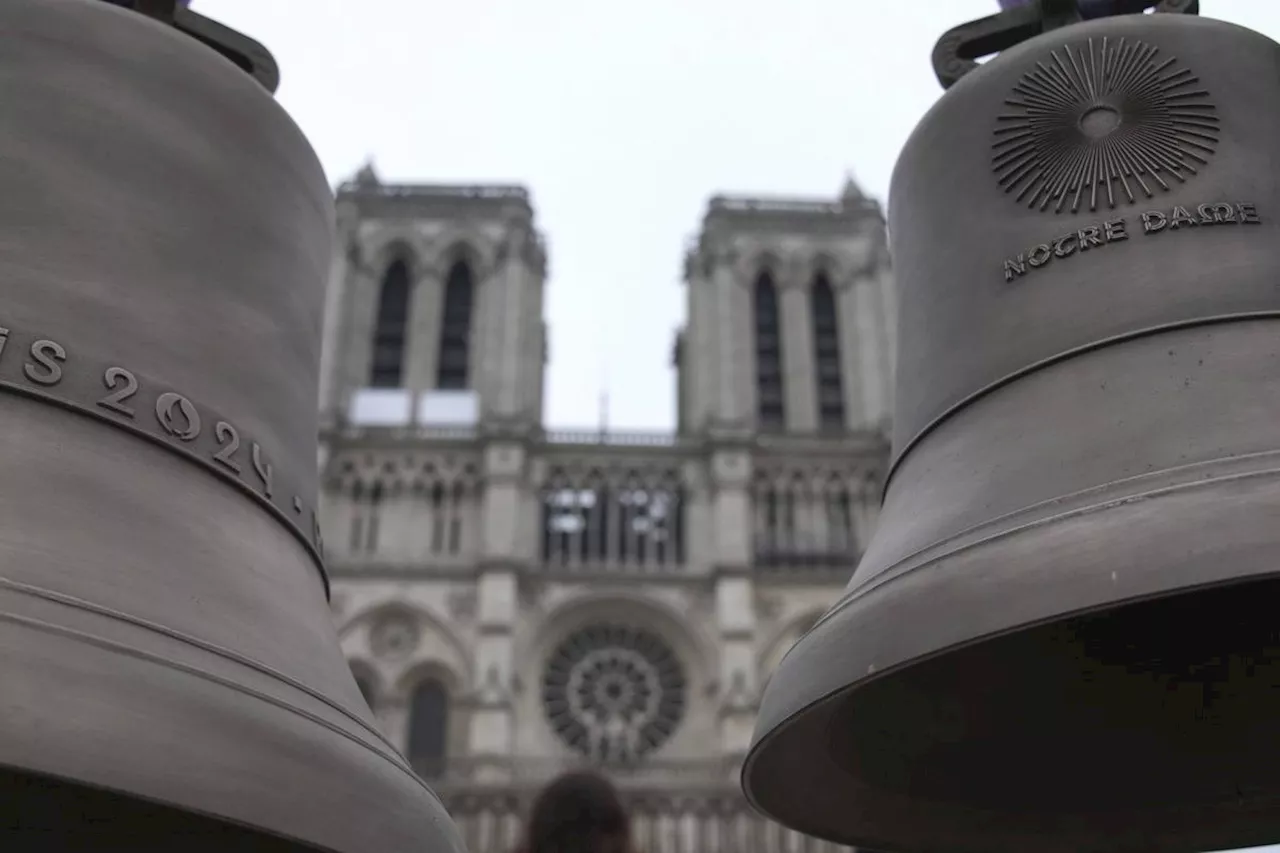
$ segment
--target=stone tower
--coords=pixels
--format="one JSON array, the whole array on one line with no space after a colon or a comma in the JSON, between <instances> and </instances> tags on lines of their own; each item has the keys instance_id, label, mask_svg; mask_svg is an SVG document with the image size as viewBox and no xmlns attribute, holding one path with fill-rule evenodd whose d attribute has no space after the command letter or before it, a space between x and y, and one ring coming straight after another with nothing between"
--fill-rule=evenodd
<instances>
[{"instance_id":1,"label":"stone tower","mask_svg":"<svg viewBox=\"0 0 1280 853\"><path fill-rule=\"evenodd\" d=\"M885 434L893 356L893 308L882 213L851 184L837 200L712 199L686 266L688 325L678 333L679 429L669 434L546 431L541 424L546 257L528 194L518 187L388 186L367 169L338 190L340 249L334 260L323 360L322 511L339 633L357 681L388 735L447 801L475 853L510 853L529 797L554 773L583 764L604 768L618 781L630 803L641 853L696 849L788 851L801 839L751 813L737 787L737 771L751 732L760 688L784 651L838 595L872 529L888 452Z\"/></svg>"},{"instance_id":2,"label":"stone tower","mask_svg":"<svg viewBox=\"0 0 1280 853\"><path fill-rule=\"evenodd\" d=\"M541 317L546 258L527 192L520 187L384 186L368 165L337 194L338 234L327 307L321 390L322 423L326 428L369 419L420 426L455 419L479 421L505 432L524 434L541 421L545 332Z\"/></svg>"},{"instance_id":3,"label":"stone tower","mask_svg":"<svg viewBox=\"0 0 1280 853\"><path fill-rule=\"evenodd\" d=\"M680 429L718 434L769 433L837 435L851 431L883 430L891 412L895 309L882 210L850 180L836 201L719 197L712 198L698 244L688 253L685 275L689 288L689 320L679 342Z\"/></svg>"}]
</instances>

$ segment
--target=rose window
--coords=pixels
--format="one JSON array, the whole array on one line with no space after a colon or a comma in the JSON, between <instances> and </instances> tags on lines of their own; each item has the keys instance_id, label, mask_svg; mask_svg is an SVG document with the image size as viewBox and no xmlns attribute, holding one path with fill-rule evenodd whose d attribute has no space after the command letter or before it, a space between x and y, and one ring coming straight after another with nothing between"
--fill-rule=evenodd
<instances>
[{"instance_id":1,"label":"rose window","mask_svg":"<svg viewBox=\"0 0 1280 853\"><path fill-rule=\"evenodd\" d=\"M543 679L543 704L552 728L569 747L593 760L614 763L634 761L664 743L681 721L685 703L685 677L679 661L664 641L648 631L617 625L596 625L579 630L561 643L550 656Z\"/></svg>"}]
</instances>

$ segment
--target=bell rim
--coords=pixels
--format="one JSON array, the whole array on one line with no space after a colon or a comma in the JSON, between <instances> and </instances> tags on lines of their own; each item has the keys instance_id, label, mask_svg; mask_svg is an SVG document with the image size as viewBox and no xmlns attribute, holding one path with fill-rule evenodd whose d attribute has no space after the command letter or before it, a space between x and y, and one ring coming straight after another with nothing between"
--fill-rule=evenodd
<instances>
[{"instance_id":1,"label":"bell rim","mask_svg":"<svg viewBox=\"0 0 1280 853\"><path fill-rule=\"evenodd\" d=\"M1227 522L1210 518L1215 511L1225 517L1244 515L1256 535L1244 544L1227 535L1218 550L1193 561L1203 576L1211 566L1219 575L1200 582L1171 587L1168 575L1159 569L1136 575L1146 586L1127 595L1104 597L1100 594L1110 587L1111 565L1100 566L1096 579L1097 600L1064 607L1065 586L1081 587L1079 568L1046 568L1037 578L1056 577L1059 583L1039 585L1039 615L1027 616L1028 600L1017 601L1021 616L1011 614L1010 596L999 579L984 578L987 630L907 655L889 665L868 667L865 655L858 658L857 623L899 584L891 583L851 601L842 601L786 654L762 695L755 733L741 769L740 782L748 801L761 813L790 828L834 842L881 849L896 849L895 841L860 833L855 822L865 827L868 820L841 823L831 817L905 809L909 805L897 795L872 797L861 804L851 801L866 790L830 756L829 734L835 712L866 686L942 656L1029 629L1122 606L1189 593L1280 578L1280 571L1265 558L1280 549L1280 526L1274 523L1275 508L1280 506L1280 468L1260 472L1205 481L1191 488L1163 494L1182 506L1174 511L1158 499L1125 502L1103 513L1084 513L1066 521L1089 517L1110 521L1112 533L1106 544L1158 541L1160 534L1133 534L1131 523L1118 517L1143 511L1167 531ZM924 583L909 593L898 611L878 618L881 633L894 633L894 626L922 625L922 614L932 609L926 600L939 595L937 583ZM1047 845L1042 835L1031 833L1006 844L985 836L966 848L964 837L949 839L948 846L955 850L1012 851L1035 840L1038 850L1080 849ZM804 755L805 786L784 783L775 766L786 753ZM1227 484L1238 490L1241 477L1262 495L1252 494L1244 509L1222 492ZM814 789L842 789L849 792L840 810L819 804ZM950 582L963 584L966 570L953 553L934 557L935 564L946 560ZM1263 795L1254 804L1280 825L1280 799ZM936 803L928 804L958 820L958 811L968 812L970 821L980 810ZM1251 846L1255 839L1244 838L1245 843L1201 844L1196 850ZM1167 808L1170 822L1189 812L1185 803ZM844 658L838 667L827 666L826 674L813 674L839 654ZM1220 812L1201 818L1206 825L1223 824ZM1246 797L1223 807L1238 810L1253 802ZM914 572L917 581L928 574L936 581L940 572ZM913 798L917 819L924 801ZM965 629L952 625L951 633L959 637Z\"/></svg>"},{"instance_id":2,"label":"bell rim","mask_svg":"<svg viewBox=\"0 0 1280 853\"><path fill-rule=\"evenodd\" d=\"M8 763L0 762L0 774L12 773L29 779L61 784L77 790L127 798L133 802L214 822L220 825L244 831L265 839L295 845L302 845L304 850L314 853L327 853L327 848L296 836L286 834L200 809L180 806L153 796L141 795L110 786L98 784L60 774L47 773Z\"/></svg>"},{"instance_id":3,"label":"bell rim","mask_svg":"<svg viewBox=\"0 0 1280 853\"><path fill-rule=\"evenodd\" d=\"M381 741L294 685L198 651L193 666L173 667L130 649L140 637L125 634L113 639L104 632L75 630L49 620L0 611L1 646L15 650L4 664L6 695L13 722L0 738L0 766L208 818L331 853L356 853L370 848L461 853L466 849L437 793L395 754L380 750ZM382 803L384 817L374 822L345 820L333 811L334 804Z\"/></svg>"}]
</instances>

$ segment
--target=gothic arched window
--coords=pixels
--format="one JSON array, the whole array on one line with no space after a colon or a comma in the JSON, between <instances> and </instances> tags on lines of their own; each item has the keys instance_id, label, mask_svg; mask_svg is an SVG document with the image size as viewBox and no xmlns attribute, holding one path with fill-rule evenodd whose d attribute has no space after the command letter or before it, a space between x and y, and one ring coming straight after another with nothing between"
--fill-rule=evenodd
<instances>
[{"instance_id":1,"label":"gothic arched window","mask_svg":"<svg viewBox=\"0 0 1280 853\"><path fill-rule=\"evenodd\" d=\"M358 480L352 487L350 494L351 522L349 551L353 554L372 553L377 550L379 529L379 512L383 497L383 488L381 483L375 483L368 491Z\"/></svg>"},{"instance_id":2,"label":"gothic arched window","mask_svg":"<svg viewBox=\"0 0 1280 853\"><path fill-rule=\"evenodd\" d=\"M845 408L841 373L838 317L835 298L826 273L819 272L814 281L810 298L815 349L816 382L819 411L819 425L825 429L843 429L845 425Z\"/></svg>"},{"instance_id":3,"label":"gothic arched window","mask_svg":"<svg viewBox=\"0 0 1280 853\"><path fill-rule=\"evenodd\" d=\"M757 396L758 400L757 415L760 427L776 427L784 424L784 410L780 327L777 292L772 278L768 272L762 272L756 281L754 295Z\"/></svg>"},{"instance_id":4,"label":"gothic arched window","mask_svg":"<svg viewBox=\"0 0 1280 853\"><path fill-rule=\"evenodd\" d=\"M437 388L457 391L469 386L469 353L472 319L474 284L471 268L465 261L459 260L453 264L446 279L442 317L439 358L437 369Z\"/></svg>"},{"instance_id":5,"label":"gothic arched window","mask_svg":"<svg viewBox=\"0 0 1280 853\"><path fill-rule=\"evenodd\" d=\"M427 779L443 774L446 753L446 742L448 718L448 695L443 685L437 680L429 678L418 683L411 696L409 714L408 758L415 772Z\"/></svg>"},{"instance_id":6,"label":"gothic arched window","mask_svg":"<svg viewBox=\"0 0 1280 853\"><path fill-rule=\"evenodd\" d=\"M378 549L379 526L380 521L379 514L383 496L383 488L381 483L375 483L370 493L366 510L367 514L365 529L365 537L364 550L368 553L373 553Z\"/></svg>"},{"instance_id":7,"label":"gothic arched window","mask_svg":"<svg viewBox=\"0 0 1280 853\"><path fill-rule=\"evenodd\" d=\"M403 259L393 262L386 270L381 285L374 331L370 378L370 384L374 387L398 387L402 384L407 332L410 283L409 269Z\"/></svg>"}]
</instances>

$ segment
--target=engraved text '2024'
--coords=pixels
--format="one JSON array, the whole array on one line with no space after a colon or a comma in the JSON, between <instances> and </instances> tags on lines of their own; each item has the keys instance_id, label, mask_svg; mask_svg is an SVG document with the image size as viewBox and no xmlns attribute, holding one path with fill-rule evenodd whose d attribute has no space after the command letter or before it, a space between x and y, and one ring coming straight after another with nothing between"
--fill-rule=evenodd
<instances>
[{"instance_id":1,"label":"engraved text '2024'","mask_svg":"<svg viewBox=\"0 0 1280 853\"><path fill-rule=\"evenodd\" d=\"M1202 204L1195 208L1176 206L1169 210L1152 210L1144 212L1135 220L1117 218L1060 235L1006 260L1004 264L1004 278L1007 283L1057 260L1061 260L1118 242L1128 240L1131 234L1152 235L1187 229L1226 225L1255 225L1261 223L1255 204L1218 202Z\"/></svg>"},{"instance_id":2,"label":"engraved text '2024'","mask_svg":"<svg viewBox=\"0 0 1280 853\"><path fill-rule=\"evenodd\" d=\"M238 427L179 392L140 382L136 373L122 366L106 363L77 365L63 345L46 337L31 341L21 366L20 380L0 376L0 387L44 399L125 428L179 452L232 481L276 512L322 560L323 546L316 510L304 502L299 492L280 482L264 448L256 441L244 436ZM64 380L71 369L88 371L100 377L100 390L89 399L77 399L84 391L65 393ZM11 331L0 326L0 365L11 348ZM85 388L79 381L69 385Z\"/></svg>"}]
</instances>

